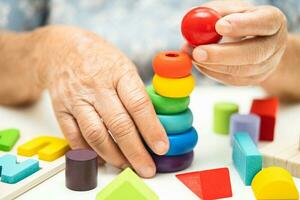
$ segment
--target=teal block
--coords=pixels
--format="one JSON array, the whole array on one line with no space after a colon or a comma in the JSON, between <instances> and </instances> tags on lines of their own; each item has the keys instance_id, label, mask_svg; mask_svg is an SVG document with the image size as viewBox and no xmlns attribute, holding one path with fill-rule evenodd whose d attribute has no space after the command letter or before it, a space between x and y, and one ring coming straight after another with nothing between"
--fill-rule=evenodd
<instances>
[{"instance_id":1,"label":"teal block","mask_svg":"<svg viewBox=\"0 0 300 200\"><path fill-rule=\"evenodd\" d=\"M39 161L37 160L32 159L28 159L20 163L17 162L17 160L16 156L8 154L6 154L0 157L0 168L1 182L12 184L16 183L31 175L39 170Z\"/></svg>"},{"instance_id":2,"label":"teal block","mask_svg":"<svg viewBox=\"0 0 300 200\"><path fill-rule=\"evenodd\" d=\"M178 134L184 132L188 130L192 127L193 121L193 115L189 108L185 111L177 114L167 115L163 115L159 114L157 115L161 123L165 129L167 134L169 135L174 134Z\"/></svg>"},{"instance_id":3,"label":"teal block","mask_svg":"<svg viewBox=\"0 0 300 200\"><path fill-rule=\"evenodd\" d=\"M248 133L240 132L235 134L234 133L233 150L232 157L234 165L245 185L251 185L252 180L257 173L262 169L262 156L260 152L258 150L255 144L251 138Z\"/></svg>"},{"instance_id":4,"label":"teal block","mask_svg":"<svg viewBox=\"0 0 300 200\"><path fill-rule=\"evenodd\" d=\"M7 129L5 130L1 130L0 133L0 150L5 151L10 151L13 147L19 138L20 136L20 131L17 129Z\"/></svg>"}]
</instances>

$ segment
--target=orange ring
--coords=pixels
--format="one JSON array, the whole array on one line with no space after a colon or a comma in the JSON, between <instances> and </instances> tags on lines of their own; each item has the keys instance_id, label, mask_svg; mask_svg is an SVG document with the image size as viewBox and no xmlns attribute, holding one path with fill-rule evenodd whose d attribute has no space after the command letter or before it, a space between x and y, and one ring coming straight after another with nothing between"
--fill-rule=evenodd
<instances>
[{"instance_id":1,"label":"orange ring","mask_svg":"<svg viewBox=\"0 0 300 200\"><path fill-rule=\"evenodd\" d=\"M182 52L172 51L165 51L159 53L154 57L153 62L153 67L155 74L156 74L162 77L171 78L181 78L190 75L192 68L192 61L188 54Z\"/></svg>"}]
</instances>

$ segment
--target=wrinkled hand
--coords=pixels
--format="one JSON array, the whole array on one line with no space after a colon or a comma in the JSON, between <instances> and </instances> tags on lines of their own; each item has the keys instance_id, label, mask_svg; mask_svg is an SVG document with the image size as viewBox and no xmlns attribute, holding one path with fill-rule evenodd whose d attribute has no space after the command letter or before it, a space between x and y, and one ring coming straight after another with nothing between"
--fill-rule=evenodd
<instances>
[{"instance_id":1,"label":"wrinkled hand","mask_svg":"<svg viewBox=\"0 0 300 200\"><path fill-rule=\"evenodd\" d=\"M152 177L155 173L155 165L143 144L143 139L153 151L158 154L163 154L167 152L169 143L164 130L158 119L142 82L133 63L120 52L112 46L94 34L74 28L58 27L52 27L48 34L47 45L49 50L46 57L51 58L47 71L41 71L41 79L45 80L51 96L55 113L66 138L69 142L72 148L86 148L90 147L95 150L103 160L117 167L122 168L131 165L142 177Z\"/></svg>"},{"instance_id":2,"label":"wrinkled hand","mask_svg":"<svg viewBox=\"0 0 300 200\"><path fill-rule=\"evenodd\" d=\"M253 85L261 83L264 80L275 70L280 61L285 49L287 41L287 28L285 16L279 9L271 6L252 6L244 2L236 1L213 1L203 5L211 8L217 11L223 16L216 24L216 31L221 35L225 37L233 38L232 42L226 42L218 44L201 45L193 49L187 45L183 46L183 50L192 54L196 67L204 74L210 77L226 84L237 85Z\"/></svg>"}]
</instances>

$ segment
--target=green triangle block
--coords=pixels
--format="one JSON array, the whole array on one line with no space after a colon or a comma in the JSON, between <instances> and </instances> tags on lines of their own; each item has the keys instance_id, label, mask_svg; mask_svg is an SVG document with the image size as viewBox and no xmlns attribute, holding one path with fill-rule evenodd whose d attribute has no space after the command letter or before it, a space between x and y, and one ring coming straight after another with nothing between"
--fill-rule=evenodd
<instances>
[{"instance_id":1,"label":"green triangle block","mask_svg":"<svg viewBox=\"0 0 300 200\"><path fill-rule=\"evenodd\" d=\"M97 200L120 200L124 199L133 200L158 200L159 198L143 181L143 180L136 175L130 168L127 168L122 172L109 184L102 190L97 194L96 199Z\"/></svg>"},{"instance_id":2,"label":"green triangle block","mask_svg":"<svg viewBox=\"0 0 300 200\"><path fill-rule=\"evenodd\" d=\"M20 135L20 131L17 129L7 129L5 130L1 130L0 133L0 150L3 151L10 151L17 141L19 139Z\"/></svg>"}]
</instances>

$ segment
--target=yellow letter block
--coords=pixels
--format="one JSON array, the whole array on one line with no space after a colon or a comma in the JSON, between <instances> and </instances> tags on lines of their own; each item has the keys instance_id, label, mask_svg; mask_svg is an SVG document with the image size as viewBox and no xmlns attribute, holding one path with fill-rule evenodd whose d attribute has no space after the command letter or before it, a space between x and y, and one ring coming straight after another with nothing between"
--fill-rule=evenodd
<instances>
[{"instance_id":1,"label":"yellow letter block","mask_svg":"<svg viewBox=\"0 0 300 200\"><path fill-rule=\"evenodd\" d=\"M299 194L296 187L291 175L290 175L288 171L282 168L273 166L274 167L269 167L264 169L258 173L256 175L253 180L251 185L256 199L261 200L280 200L285 199L294 200L298 200L299 198Z\"/></svg>"},{"instance_id":2,"label":"yellow letter block","mask_svg":"<svg viewBox=\"0 0 300 200\"><path fill-rule=\"evenodd\" d=\"M52 161L60 157L66 153L69 149L69 146L66 140L64 139L59 138L50 136L42 136L34 139L18 147L17 152L18 150L18 155L29 157L38 154L38 158L41 160L48 161Z\"/></svg>"},{"instance_id":3,"label":"yellow letter block","mask_svg":"<svg viewBox=\"0 0 300 200\"><path fill-rule=\"evenodd\" d=\"M180 98L189 96L190 94L193 90L195 85L195 81L192 75L182 78L169 78L161 77L157 75L156 74L153 78L153 86L156 92L157 93L162 96L174 98Z\"/></svg>"}]
</instances>

